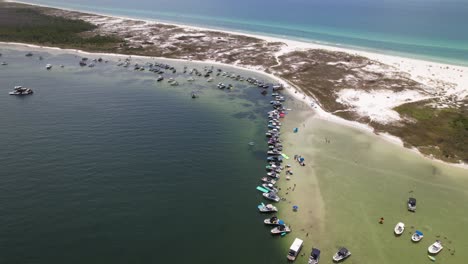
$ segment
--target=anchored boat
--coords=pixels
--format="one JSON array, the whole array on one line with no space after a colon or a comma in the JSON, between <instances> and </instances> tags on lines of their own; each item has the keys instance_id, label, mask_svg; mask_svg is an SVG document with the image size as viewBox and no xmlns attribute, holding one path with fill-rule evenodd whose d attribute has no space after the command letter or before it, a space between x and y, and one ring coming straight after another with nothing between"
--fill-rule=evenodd
<instances>
[{"instance_id":1,"label":"anchored boat","mask_svg":"<svg viewBox=\"0 0 468 264\"><path fill-rule=\"evenodd\" d=\"M294 261L302 248L303 242L304 241L298 238L295 238L295 239L290 248L288 253L287 258L290 261Z\"/></svg>"},{"instance_id":2,"label":"anchored boat","mask_svg":"<svg viewBox=\"0 0 468 264\"><path fill-rule=\"evenodd\" d=\"M340 248L340 250L333 256L333 260L336 262L342 261L343 260L347 258L351 255L351 253L348 249L343 247L344 248Z\"/></svg>"},{"instance_id":3,"label":"anchored boat","mask_svg":"<svg viewBox=\"0 0 468 264\"><path fill-rule=\"evenodd\" d=\"M308 262L308 264L317 264L319 263L320 255L320 250L316 248L312 248L312 249Z\"/></svg>"}]
</instances>

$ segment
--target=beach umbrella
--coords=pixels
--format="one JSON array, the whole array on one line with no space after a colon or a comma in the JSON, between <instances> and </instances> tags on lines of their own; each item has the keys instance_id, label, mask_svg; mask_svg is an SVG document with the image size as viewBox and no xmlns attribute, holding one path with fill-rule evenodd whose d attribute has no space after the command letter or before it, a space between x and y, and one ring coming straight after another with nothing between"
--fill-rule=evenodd
<instances>
[{"instance_id":1,"label":"beach umbrella","mask_svg":"<svg viewBox=\"0 0 468 264\"><path fill-rule=\"evenodd\" d=\"M298 210L298 206L296 205L294 205L293 208L294 211L297 211Z\"/></svg>"},{"instance_id":2,"label":"beach umbrella","mask_svg":"<svg viewBox=\"0 0 468 264\"><path fill-rule=\"evenodd\" d=\"M296 133L298 132L298 128L294 128L293 132L294 130L294 133Z\"/></svg>"},{"instance_id":3,"label":"beach umbrella","mask_svg":"<svg viewBox=\"0 0 468 264\"><path fill-rule=\"evenodd\" d=\"M280 225L284 225L285 224L283 220L279 220L278 222Z\"/></svg>"}]
</instances>

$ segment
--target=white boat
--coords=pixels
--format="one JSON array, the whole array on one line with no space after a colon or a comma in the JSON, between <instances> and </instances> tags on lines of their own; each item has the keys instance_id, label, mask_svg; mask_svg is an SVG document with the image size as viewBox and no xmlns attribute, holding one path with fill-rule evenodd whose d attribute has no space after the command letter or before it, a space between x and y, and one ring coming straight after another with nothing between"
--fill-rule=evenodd
<instances>
[{"instance_id":1,"label":"white boat","mask_svg":"<svg viewBox=\"0 0 468 264\"><path fill-rule=\"evenodd\" d=\"M273 217L265 219L264 220L264 224L269 225L277 225L281 223L279 222L283 222L275 216L273 216Z\"/></svg>"},{"instance_id":2,"label":"white boat","mask_svg":"<svg viewBox=\"0 0 468 264\"><path fill-rule=\"evenodd\" d=\"M261 185L263 186L263 187L269 190L274 192L278 192L278 189L272 184L265 183Z\"/></svg>"},{"instance_id":3,"label":"white boat","mask_svg":"<svg viewBox=\"0 0 468 264\"><path fill-rule=\"evenodd\" d=\"M272 192L268 192L270 193L264 193L262 194L264 198L277 202L281 201L280 200L280 198L276 193Z\"/></svg>"},{"instance_id":4,"label":"white boat","mask_svg":"<svg viewBox=\"0 0 468 264\"><path fill-rule=\"evenodd\" d=\"M0 64L3 65L9 65L5 62L1 62Z\"/></svg>"},{"instance_id":5,"label":"white boat","mask_svg":"<svg viewBox=\"0 0 468 264\"><path fill-rule=\"evenodd\" d=\"M419 242L423 237L423 233L417 230L416 230L414 234L412 235L411 240L414 242Z\"/></svg>"},{"instance_id":6,"label":"white boat","mask_svg":"<svg viewBox=\"0 0 468 264\"><path fill-rule=\"evenodd\" d=\"M276 207L271 204L264 205L263 202L262 204L258 206L259 211L263 213L276 212L278 211Z\"/></svg>"},{"instance_id":7,"label":"white boat","mask_svg":"<svg viewBox=\"0 0 468 264\"><path fill-rule=\"evenodd\" d=\"M408 205L408 210L412 212L415 212L416 210L416 199L414 198L409 198L408 200L407 207Z\"/></svg>"},{"instance_id":8,"label":"white boat","mask_svg":"<svg viewBox=\"0 0 468 264\"><path fill-rule=\"evenodd\" d=\"M401 235L404 231L405 227L404 223L400 222L395 226L394 231L396 235Z\"/></svg>"},{"instance_id":9,"label":"white boat","mask_svg":"<svg viewBox=\"0 0 468 264\"><path fill-rule=\"evenodd\" d=\"M51 64L47 64L46 67L47 70L49 70L53 67L52 66Z\"/></svg>"},{"instance_id":10,"label":"white boat","mask_svg":"<svg viewBox=\"0 0 468 264\"><path fill-rule=\"evenodd\" d=\"M192 82L196 80L192 77L190 77L186 80L190 82Z\"/></svg>"},{"instance_id":11,"label":"white boat","mask_svg":"<svg viewBox=\"0 0 468 264\"><path fill-rule=\"evenodd\" d=\"M301 249L303 244L303 240L299 239L300 238L295 238L295 239L290 248L288 253L287 258L290 261L294 261L299 253Z\"/></svg>"},{"instance_id":12,"label":"white boat","mask_svg":"<svg viewBox=\"0 0 468 264\"><path fill-rule=\"evenodd\" d=\"M308 264L317 264L319 263L320 255L320 250L316 248L312 248L312 249L308 262Z\"/></svg>"},{"instance_id":13,"label":"white boat","mask_svg":"<svg viewBox=\"0 0 468 264\"><path fill-rule=\"evenodd\" d=\"M207 82L212 82L214 79L210 77L210 78L207 79Z\"/></svg>"},{"instance_id":14,"label":"white boat","mask_svg":"<svg viewBox=\"0 0 468 264\"><path fill-rule=\"evenodd\" d=\"M278 226L272 229L271 228L271 233L272 235L276 235L286 233L292 232L291 231L290 227L289 227L285 225L278 225Z\"/></svg>"},{"instance_id":15,"label":"white boat","mask_svg":"<svg viewBox=\"0 0 468 264\"><path fill-rule=\"evenodd\" d=\"M443 247L440 241L439 240L435 240L437 241L428 247L428 252L432 254L438 254L443 248Z\"/></svg>"},{"instance_id":16,"label":"white boat","mask_svg":"<svg viewBox=\"0 0 468 264\"><path fill-rule=\"evenodd\" d=\"M344 248L340 248L340 249L333 257L333 261L337 262L341 261L345 259L351 255L351 252L347 249L343 247Z\"/></svg>"},{"instance_id":17,"label":"white boat","mask_svg":"<svg viewBox=\"0 0 468 264\"><path fill-rule=\"evenodd\" d=\"M15 91L9 92L9 95L16 95L20 96L25 95L29 95L33 93L32 89L28 88L24 88L21 86L16 86L15 85L14 90Z\"/></svg>"}]
</instances>

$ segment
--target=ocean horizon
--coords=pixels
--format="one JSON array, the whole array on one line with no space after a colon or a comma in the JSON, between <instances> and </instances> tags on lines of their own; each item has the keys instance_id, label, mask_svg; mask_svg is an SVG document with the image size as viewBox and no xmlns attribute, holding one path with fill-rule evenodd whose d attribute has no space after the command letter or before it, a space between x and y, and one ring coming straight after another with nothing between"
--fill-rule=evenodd
<instances>
[{"instance_id":1,"label":"ocean horizon","mask_svg":"<svg viewBox=\"0 0 468 264\"><path fill-rule=\"evenodd\" d=\"M317 1L296 1L285 3L260 1L255 3L232 1L220 3L211 0L200 3L162 0L134 2L101 0L94 1L86 0L75 0L64 2L44 0L28 0L29 3L103 14L194 26L218 30L227 30L236 32L283 38L287 39L364 51L458 65L468 66L468 35L465 28L458 26L468 23L468 17L464 15L468 12L468 2L452 0L441 3L434 1L382 1L355 0L344 3L337 1L328 1L324 3ZM431 22L431 28L426 27Z\"/></svg>"}]
</instances>

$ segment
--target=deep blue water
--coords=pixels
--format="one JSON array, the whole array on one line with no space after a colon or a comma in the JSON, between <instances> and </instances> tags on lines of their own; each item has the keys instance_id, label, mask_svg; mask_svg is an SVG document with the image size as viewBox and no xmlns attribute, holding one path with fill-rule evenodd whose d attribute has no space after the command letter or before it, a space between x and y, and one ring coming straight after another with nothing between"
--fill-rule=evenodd
<instances>
[{"instance_id":1,"label":"deep blue water","mask_svg":"<svg viewBox=\"0 0 468 264\"><path fill-rule=\"evenodd\" d=\"M189 0L141 0L137 1L117 0L70 0L66 1L42 0L29 0L29 2L90 11L141 18L147 18L226 29L263 34L350 47L361 49L383 51L387 53L452 63L468 65L468 0L349 0L345 1L339 0L292 0L288 1L270 0L229 0L225 1L205 0L201 1Z\"/></svg>"}]
</instances>

